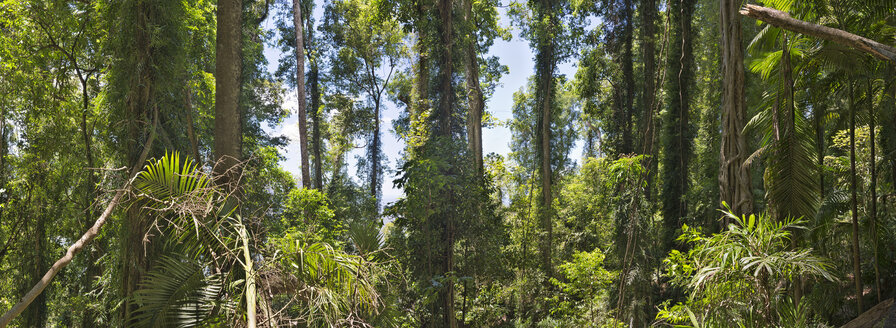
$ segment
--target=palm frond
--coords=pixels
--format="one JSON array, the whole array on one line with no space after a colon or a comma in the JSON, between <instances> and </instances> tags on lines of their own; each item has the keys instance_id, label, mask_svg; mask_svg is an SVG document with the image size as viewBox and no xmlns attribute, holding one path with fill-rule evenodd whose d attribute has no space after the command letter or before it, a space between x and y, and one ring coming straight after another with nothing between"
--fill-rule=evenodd
<instances>
[{"instance_id":1,"label":"palm frond","mask_svg":"<svg viewBox=\"0 0 896 328\"><path fill-rule=\"evenodd\" d=\"M156 262L155 266L146 276L135 293L135 301L137 305L137 313L134 317L133 325L137 327L198 327L213 319L212 313L218 296L222 289L219 279L215 275L207 276L203 265L192 259L164 256Z\"/></svg>"},{"instance_id":2,"label":"palm frond","mask_svg":"<svg viewBox=\"0 0 896 328\"><path fill-rule=\"evenodd\" d=\"M373 221L365 222L353 221L348 226L347 232L349 239L359 254L366 259L370 259L370 256L375 255L378 250L382 247L384 237L378 226L379 226L378 222Z\"/></svg>"}]
</instances>

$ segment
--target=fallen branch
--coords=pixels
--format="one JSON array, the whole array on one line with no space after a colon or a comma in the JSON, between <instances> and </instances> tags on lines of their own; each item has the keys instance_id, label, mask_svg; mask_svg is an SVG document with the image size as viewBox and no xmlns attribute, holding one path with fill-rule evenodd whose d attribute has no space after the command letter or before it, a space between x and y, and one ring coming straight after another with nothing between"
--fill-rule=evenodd
<instances>
[{"instance_id":1,"label":"fallen branch","mask_svg":"<svg viewBox=\"0 0 896 328\"><path fill-rule=\"evenodd\" d=\"M746 4L739 12L743 15L759 20L783 29L811 36L830 41L868 53L880 59L890 61L896 64L896 48L878 42L870 39L841 30L796 19L791 17L788 13L765 7L754 5Z\"/></svg>"},{"instance_id":2,"label":"fallen branch","mask_svg":"<svg viewBox=\"0 0 896 328\"><path fill-rule=\"evenodd\" d=\"M156 109L154 113L154 124L150 135L138 160L130 171L129 178L123 187L116 192L104 211L89 230L82 235L76 242L69 247L65 255L58 259L36 284L24 295L20 301L0 317L0 328L5 328L9 323L29 306L34 300L50 283L55 276L66 266L73 260L74 256L81 252L98 234L102 226L104 225L114 209L121 201L140 169L142 164L145 162L156 135L156 129L158 121L158 113Z\"/></svg>"}]
</instances>

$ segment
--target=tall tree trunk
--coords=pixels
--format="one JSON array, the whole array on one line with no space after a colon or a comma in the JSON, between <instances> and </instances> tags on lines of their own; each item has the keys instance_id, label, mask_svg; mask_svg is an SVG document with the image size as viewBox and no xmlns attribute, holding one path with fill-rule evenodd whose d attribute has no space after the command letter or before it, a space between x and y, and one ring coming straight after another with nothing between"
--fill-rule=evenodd
<instances>
[{"instance_id":1,"label":"tall tree trunk","mask_svg":"<svg viewBox=\"0 0 896 328\"><path fill-rule=\"evenodd\" d=\"M98 178L93 156L92 139L92 130L88 125L89 102L87 83L89 76L81 77L79 72L82 90L82 106L81 129L85 152L87 178L86 183L84 203L85 208L84 213L84 230L90 229L91 221L96 215L92 203L96 200L99 193L98 184ZM92 288L93 281L101 276L101 269L97 263L99 261L100 255L93 246L88 251L87 267L85 271L85 288L88 292ZM85 307L82 319L82 327L95 326L98 313L91 307Z\"/></svg>"},{"instance_id":2,"label":"tall tree trunk","mask_svg":"<svg viewBox=\"0 0 896 328\"><path fill-rule=\"evenodd\" d=\"M656 97L656 86L654 82L656 78L656 27L655 22L657 14L656 0L642 0L639 8L642 21L641 34L641 41L642 59L644 63L643 74L644 89L642 93L642 101L643 113L641 119L641 133L643 140L641 152L651 157L645 163L648 169L647 184L645 191L645 198L650 201L653 195L656 158L654 157L655 149L655 133L654 108ZM589 137L592 133L589 128Z\"/></svg>"},{"instance_id":3,"label":"tall tree trunk","mask_svg":"<svg viewBox=\"0 0 896 328\"><path fill-rule=\"evenodd\" d=\"M425 40L424 31L426 27L424 16L426 15L428 1L421 0L416 2L416 13L415 28L417 36L415 44L415 51L418 55L416 66L416 83L412 102L413 106L409 107L412 116L426 112L429 105L429 69L430 59Z\"/></svg>"},{"instance_id":4,"label":"tall tree trunk","mask_svg":"<svg viewBox=\"0 0 896 328\"><path fill-rule=\"evenodd\" d=\"M667 231L664 241L670 248L674 239L674 231L680 227L688 213L686 199L689 187L688 178L688 170L692 147L692 137L689 124L690 108L690 88L692 81L693 51L691 33L692 20L695 4L695 0L671 0L669 10L673 27L671 35L669 57L669 77L667 91L669 106L664 132L666 136L664 145L663 198L662 211Z\"/></svg>"},{"instance_id":5,"label":"tall tree trunk","mask_svg":"<svg viewBox=\"0 0 896 328\"><path fill-rule=\"evenodd\" d=\"M823 167L824 163L825 146L824 133L824 126L823 121L826 110L824 106L825 106L823 101L818 101L812 106L813 112L813 119L815 127L816 149L817 152L816 157L816 163L819 167ZM820 199L824 199L825 193L824 173L820 171L819 178L819 193Z\"/></svg>"},{"instance_id":6,"label":"tall tree trunk","mask_svg":"<svg viewBox=\"0 0 896 328\"><path fill-rule=\"evenodd\" d=\"M149 3L137 1L134 16L135 20L134 36L136 47L132 54L135 58L134 63L138 70L134 72L135 78L131 79L128 93L125 97L127 122L126 143L122 150L127 154L126 165L132 167L142 166L141 155L152 150L141 146L146 138L145 121L157 122L157 108L154 103L153 94L157 72L153 69L151 64L154 50L150 33L153 22L149 21L150 13L155 9ZM129 325L136 314L136 305L133 299L133 295L150 264L154 252L144 242L149 225L149 221L137 206L131 206L126 209L121 229L121 250L122 254L121 269L121 290L122 308L120 312L123 325ZM154 139L154 134L149 135ZM222 87L216 87L220 91Z\"/></svg>"},{"instance_id":7,"label":"tall tree trunk","mask_svg":"<svg viewBox=\"0 0 896 328\"><path fill-rule=\"evenodd\" d=\"M632 119L635 112L634 108L635 88L633 62L633 23L634 17L632 0L623 0L623 5L624 9L623 18L625 21L622 32L623 36L622 69L624 89L624 107L622 111L624 116L622 135L622 146L621 153L625 154L629 154L633 152L632 141Z\"/></svg>"},{"instance_id":8,"label":"tall tree trunk","mask_svg":"<svg viewBox=\"0 0 896 328\"><path fill-rule=\"evenodd\" d=\"M307 123L306 102L304 60L304 36L301 0L293 0L293 20L295 31L296 43L295 47L296 67L296 72L297 76L296 81L297 91L299 136L301 164L301 179L303 188L311 188L311 182L307 144Z\"/></svg>"},{"instance_id":9,"label":"tall tree trunk","mask_svg":"<svg viewBox=\"0 0 896 328\"><path fill-rule=\"evenodd\" d=\"M321 121L323 118L321 104L321 96L319 74L319 65L320 55L318 51L313 51L313 55L309 56L310 64L310 72L309 81L311 89L311 105L312 127L312 139L313 171L313 185L315 189L322 190L323 183L322 162L322 150ZM312 20L308 19L308 41L313 47L317 46L313 31Z\"/></svg>"},{"instance_id":10,"label":"tall tree trunk","mask_svg":"<svg viewBox=\"0 0 896 328\"><path fill-rule=\"evenodd\" d=\"M214 131L215 173L223 178L224 183L229 183L238 178L238 173L232 170L241 161L242 153L241 114L239 110L239 101L241 62L241 32L242 0L218 0L217 9L216 62L215 67L216 81Z\"/></svg>"},{"instance_id":11,"label":"tall tree trunk","mask_svg":"<svg viewBox=\"0 0 896 328\"><path fill-rule=\"evenodd\" d=\"M878 304L882 301L881 295L878 245L877 216L877 183L876 160L876 136L875 117L876 113L874 109L873 94L874 90L869 79L866 99L868 100L869 118L870 155L869 169L870 167L870 192L871 196L870 203L870 219L873 254L873 262L875 274L875 288Z\"/></svg>"},{"instance_id":12,"label":"tall tree trunk","mask_svg":"<svg viewBox=\"0 0 896 328\"><path fill-rule=\"evenodd\" d=\"M448 139L453 139L454 132L453 115L456 107L454 103L454 85L453 80L455 72L453 57L454 51L454 0L438 0L438 10L440 22L441 45L440 64L440 75L438 127L438 134ZM446 245L443 274L454 271L455 225L455 217L446 217ZM450 328L457 328L454 300L455 294L453 281L447 280L444 290L444 326ZM446 174L450 174L457 168L449 168ZM453 191L446 190L450 199Z\"/></svg>"},{"instance_id":13,"label":"tall tree trunk","mask_svg":"<svg viewBox=\"0 0 896 328\"><path fill-rule=\"evenodd\" d=\"M454 38L453 33L453 0L439 0L438 10L441 22L440 28L441 38L440 72L439 109L439 128L442 135L448 136L452 134L453 126L452 120L454 104L453 80L454 74L453 47Z\"/></svg>"},{"instance_id":14,"label":"tall tree trunk","mask_svg":"<svg viewBox=\"0 0 896 328\"><path fill-rule=\"evenodd\" d=\"M469 107L467 122L468 147L472 153L474 163L474 167L480 176L483 172L482 131L482 118L484 111L484 101L479 79L479 67L477 49L477 27L474 22L472 11L472 4L473 0L463 0L464 12L464 21L467 22L469 30L468 41L464 58L467 95Z\"/></svg>"},{"instance_id":15,"label":"tall tree trunk","mask_svg":"<svg viewBox=\"0 0 896 328\"><path fill-rule=\"evenodd\" d=\"M750 154L747 148L746 138L742 135L746 120L744 85L745 81L743 58L742 35L740 20L738 13L740 2L733 0L721 0L721 38L723 81L722 103L722 126L721 151L719 177L721 200L729 205L735 214L748 214L753 212L752 188L749 168L744 165L745 160Z\"/></svg>"},{"instance_id":16,"label":"tall tree trunk","mask_svg":"<svg viewBox=\"0 0 896 328\"><path fill-rule=\"evenodd\" d=\"M323 174L322 169L323 163L322 154L323 143L321 133L321 125L323 117L321 103L321 97L319 77L319 68L316 60L312 65L311 73L312 111L312 151L314 159L314 174L313 178L314 184L314 188L318 190L322 190L323 182Z\"/></svg>"},{"instance_id":17,"label":"tall tree trunk","mask_svg":"<svg viewBox=\"0 0 896 328\"><path fill-rule=\"evenodd\" d=\"M540 34L537 45L536 54L536 110L537 114L536 131L536 148L541 181L541 191L539 208L540 225L544 233L541 242L542 269L549 279L552 275L553 270L552 263L553 234L552 215L552 189L551 130L552 111L554 107L554 72L556 63L555 56L555 46L551 35L558 22L554 8L554 1L548 0L539 0L536 15L539 20L548 22Z\"/></svg>"},{"instance_id":18,"label":"tall tree trunk","mask_svg":"<svg viewBox=\"0 0 896 328\"><path fill-rule=\"evenodd\" d=\"M855 289L855 295L857 302L857 315L861 314L864 308L863 303L861 265L861 261L859 243L859 227L857 205L858 207L857 188L857 179L855 149L855 117L856 111L853 92L852 82L847 82L849 86L850 112L849 124L850 152L850 170L852 225L852 251L853 269Z\"/></svg>"},{"instance_id":19,"label":"tall tree trunk","mask_svg":"<svg viewBox=\"0 0 896 328\"><path fill-rule=\"evenodd\" d=\"M381 184L380 179L381 150L380 115L380 101L379 97L376 97L374 108L374 116L373 129L371 132L371 143L368 152L368 157L370 168L369 176L370 190L370 196L377 199L376 204L376 210L379 211Z\"/></svg>"}]
</instances>

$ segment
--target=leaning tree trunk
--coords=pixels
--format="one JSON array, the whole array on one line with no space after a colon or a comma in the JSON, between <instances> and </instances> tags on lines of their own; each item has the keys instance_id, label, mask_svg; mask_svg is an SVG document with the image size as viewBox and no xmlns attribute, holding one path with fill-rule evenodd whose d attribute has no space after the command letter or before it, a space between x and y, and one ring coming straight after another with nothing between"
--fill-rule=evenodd
<instances>
[{"instance_id":1,"label":"leaning tree trunk","mask_svg":"<svg viewBox=\"0 0 896 328\"><path fill-rule=\"evenodd\" d=\"M722 130L719 179L721 200L729 205L735 214L747 214L752 212L753 202L750 172L744 161L750 154L747 148L746 138L742 134L746 120L744 85L745 79L743 58L742 35L740 17L737 13L740 1L730 0L721 0L721 38L723 78L722 87Z\"/></svg>"},{"instance_id":2,"label":"leaning tree trunk","mask_svg":"<svg viewBox=\"0 0 896 328\"><path fill-rule=\"evenodd\" d=\"M298 107L297 113L298 117L301 166L301 180L303 188L311 188L311 179L309 169L309 163L307 141L307 124L305 83L304 60L304 34L302 22L303 22L300 0L293 0L293 21L295 30L296 46L295 44L296 70L296 79Z\"/></svg>"},{"instance_id":3,"label":"leaning tree trunk","mask_svg":"<svg viewBox=\"0 0 896 328\"><path fill-rule=\"evenodd\" d=\"M740 12L741 14L755 19L760 20L780 28L838 43L870 54L880 59L890 61L896 64L896 48L885 44L841 30L804 21L792 18L788 13L773 9L750 4L746 4Z\"/></svg>"}]
</instances>

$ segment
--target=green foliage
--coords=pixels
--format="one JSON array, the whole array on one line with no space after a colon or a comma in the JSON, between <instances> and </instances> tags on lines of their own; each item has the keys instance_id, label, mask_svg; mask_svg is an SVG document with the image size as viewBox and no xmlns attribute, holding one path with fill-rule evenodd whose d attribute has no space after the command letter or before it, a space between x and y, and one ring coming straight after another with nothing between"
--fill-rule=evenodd
<instances>
[{"instance_id":1,"label":"green foliage","mask_svg":"<svg viewBox=\"0 0 896 328\"><path fill-rule=\"evenodd\" d=\"M275 240L276 248L283 253L278 259L281 269L296 283L290 283L288 288L295 293L293 297L297 304L290 306L290 311L295 312L303 324L312 327L327 327L349 325L356 321L364 322L364 315L377 313L380 306L380 296L373 283L373 265L359 256L350 255L335 249L325 243L307 243L294 233L288 233Z\"/></svg>"},{"instance_id":2,"label":"green foliage","mask_svg":"<svg viewBox=\"0 0 896 328\"><path fill-rule=\"evenodd\" d=\"M156 268L149 272L141 283L141 287L135 294L135 301L141 309L141 313L134 317L136 327L191 327L208 326L211 320L210 316L218 302L218 297L222 290L221 281L214 275L206 275L203 264L191 259L180 259L168 257L162 257L156 264Z\"/></svg>"},{"instance_id":3,"label":"green foliage","mask_svg":"<svg viewBox=\"0 0 896 328\"><path fill-rule=\"evenodd\" d=\"M303 239L309 242L321 241L334 244L345 231L341 221L337 219L327 197L319 191L312 189L297 188L290 191L283 207L283 214L276 232L281 232L285 229L291 233L301 234Z\"/></svg>"},{"instance_id":4,"label":"green foliage","mask_svg":"<svg viewBox=\"0 0 896 328\"><path fill-rule=\"evenodd\" d=\"M612 276L603 266L604 255L599 249L589 252L578 252L573 255L571 261L562 264L558 267L558 271L562 276L563 281L552 279L552 283L563 293L556 297L559 304L552 314L559 316L564 320L563 326L576 327L598 327L598 322L603 322L607 320L601 313L603 302L606 296L603 292L610 284Z\"/></svg>"},{"instance_id":5,"label":"green foliage","mask_svg":"<svg viewBox=\"0 0 896 328\"><path fill-rule=\"evenodd\" d=\"M792 315L806 309L800 309L787 311L786 302L791 302L787 293L798 277L831 281L835 280L830 262L813 254L813 249L793 249L790 242L792 231L802 229L804 221L792 218L779 221L763 215L738 216L725 212L726 219L731 221L726 230L708 237L698 229L685 226L679 240L692 247L685 253L673 249L665 260L666 271L673 283L686 288L690 294L687 301L664 309L657 318L673 323L691 321L695 326L714 325L732 325L763 326L784 324L786 319L800 319L806 314Z\"/></svg>"},{"instance_id":6,"label":"green foliage","mask_svg":"<svg viewBox=\"0 0 896 328\"><path fill-rule=\"evenodd\" d=\"M0 0L0 305L8 309L92 223L135 164L139 170L125 206L115 209L99 234L12 325L24 327L244 327L252 298L260 326L442 327L456 321L458 327L608 327L666 325L681 327L797 327L839 325L857 316L852 288L838 279L859 281L865 303L894 294L896 229L896 91L891 67L849 47L745 19L746 102L750 121L745 131L758 211L768 214L723 218L724 227L714 220L718 203L720 64L718 3L691 1L524 1L507 4L497 0L303 0L306 52L311 99L312 145L321 149L321 190L299 189L287 168L286 138L272 134L287 115L284 86L295 87L295 34L289 1L242 1L240 106L244 163L237 193L227 194L208 172L214 159L216 2L165 0L79 1ZM892 0L774 0L763 2L796 18L892 44L896 33ZM489 112L483 113L483 126L510 129L510 154L486 154L484 175L473 166L464 122L469 110L465 64L472 54ZM502 50L515 32L532 46L534 75L511 99L493 99L508 69ZM383 155L383 110L394 111L388 100L401 112L390 127L405 147L396 169L404 197L380 211L380 186L393 165ZM849 113L855 113L859 275L852 274L850 202ZM278 72L269 71L270 46L283 53ZM135 163L151 134L155 136L148 163ZM870 156L870 123L878 134L876 159ZM543 145L550 145L549 162L541 161ZM513 119L501 123L502 111L512 111ZM572 154L584 140L584 157ZM660 25L647 30L649 14ZM577 66L575 80L562 75Z\"/></svg>"}]
</instances>

